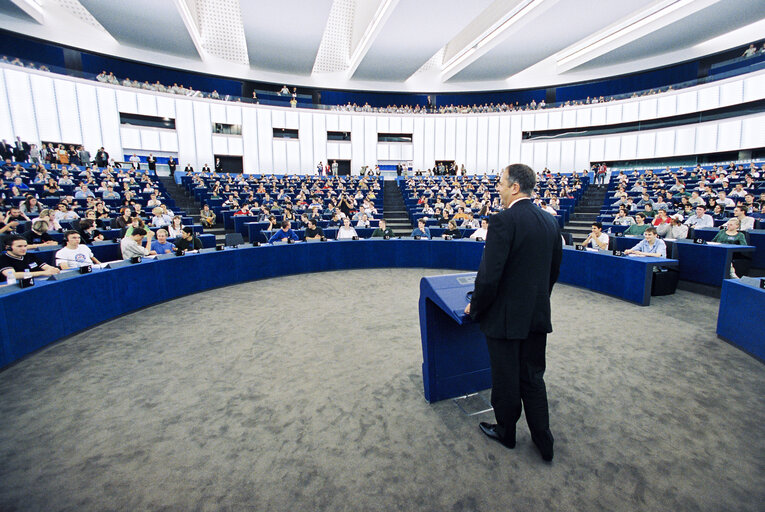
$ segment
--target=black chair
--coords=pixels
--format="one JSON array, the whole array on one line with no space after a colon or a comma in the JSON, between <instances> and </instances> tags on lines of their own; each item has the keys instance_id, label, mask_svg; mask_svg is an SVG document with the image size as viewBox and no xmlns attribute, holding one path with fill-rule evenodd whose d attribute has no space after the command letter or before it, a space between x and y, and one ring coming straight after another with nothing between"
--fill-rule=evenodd
<instances>
[{"instance_id":1,"label":"black chair","mask_svg":"<svg viewBox=\"0 0 765 512\"><path fill-rule=\"evenodd\" d=\"M225 246L236 246L244 244L243 234L239 233L227 233L225 236Z\"/></svg>"},{"instance_id":2,"label":"black chair","mask_svg":"<svg viewBox=\"0 0 765 512\"><path fill-rule=\"evenodd\" d=\"M565 232L561 232L561 236L562 235L566 245L573 245L573 238L571 233Z\"/></svg>"}]
</instances>

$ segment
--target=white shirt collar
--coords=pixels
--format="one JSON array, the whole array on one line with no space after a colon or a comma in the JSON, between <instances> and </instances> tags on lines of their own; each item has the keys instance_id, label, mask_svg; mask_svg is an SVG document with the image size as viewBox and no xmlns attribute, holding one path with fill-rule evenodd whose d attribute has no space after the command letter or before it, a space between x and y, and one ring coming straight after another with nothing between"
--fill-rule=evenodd
<instances>
[{"instance_id":1,"label":"white shirt collar","mask_svg":"<svg viewBox=\"0 0 765 512\"><path fill-rule=\"evenodd\" d=\"M516 199L509 204L507 208L508 209L513 208L511 207L520 201L525 200L530 200L530 198L529 196L525 196Z\"/></svg>"}]
</instances>

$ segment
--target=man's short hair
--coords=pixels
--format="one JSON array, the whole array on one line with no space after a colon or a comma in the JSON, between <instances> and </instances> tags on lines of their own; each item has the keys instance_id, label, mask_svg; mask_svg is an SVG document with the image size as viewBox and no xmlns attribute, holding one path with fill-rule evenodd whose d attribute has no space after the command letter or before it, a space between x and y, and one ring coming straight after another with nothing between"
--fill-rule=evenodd
<instances>
[{"instance_id":1,"label":"man's short hair","mask_svg":"<svg viewBox=\"0 0 765 512\"><path fill-rule=\"evenodd\" d=\"M283 220L281 223L281 227L282 229L286 229L290 227L290 223L291 224L289 220Z\"/></svg>"},{"instance_id":2,"label":"man's short hair","mask_svg":"<svg viewBox=\"0 0 765 512\"><path fill-rule=\"evenodd\" d=\"M426 222L423 218L419 218L421 219L418 219L418 224L422 223L423 225L427 223Z\"/></svg>"},{"instance_id":3,"label":"man's short hair","mask_svg":"<svg viewBox=\"0 0 765 512\"><path fill-rule=\"evenodd\" d=\"M518 183L520 188L520 193L526 195L531 195L536 184L536 176L533 170L529 166L522 164L513 164L507 167L506 167L503 173L505 175L508 185L512 185L514 183Z\"/></svg>"},{"instance_id":4,"label":"man's short hair","mask_svg":"<svg viewBox=\"0 0 765 512\"><path fill-rule=\"evenodd\" d=\"M700 208L704 210L706 210L706 207L702 204L700 204L696 206L697 209Z\"/></svg>"},{"instance_id":5,"label":"man's short hair","mask_svg":"<svg viewBox=\"0 0 765 512\"><path fill-rule=\"evenodd\" d=\"M309 226L310 225L316 226L316 220L314 219L309 218L307 222L308 222Z\"/></svg>"},{"instance_id":6,"label":"man's short hair","mask_svg":"<svg viewBox=\"0 0 765 512\"><path fill-rule=\"evenodd\" d=\"M651 232L655 234L657 234L657 231L655 227L654 226L650 226L645 230L644 234L646 232Z\"/></svg>"},{"instance_id":7,"label":"man's short hair","mask_svg":"<svg viewBox=\"0 0 765 512\"><path fill-rule=\"evenodd\" d=\"M14 234L6 237L4 243L6 247L6 248L10 249L15 241L21 240L25 241L27 240L23 237L19 235Z\"/></svg>"},{"instance_id":8,"label":"man's short hair","mask_svg":"<svg viewBox=\"0 0 765 512\"><path fill-rule=\"evenodd\" d=\"M592 225L593 227L597 227L598 229L602 229L602 224L603 223L595 221L597 222L593 222Z\"/></svg>"},{"instance_id":9,"label":"man's short hair","mask_svg":"<svg viewBox=\"0 0 765 512\"><path fill-rule=\"evenodd\" d=\"M646 217L645 213L641 212L638 212L636 215L636 217L640 217L644 219L646 218Z\"/></svg>"},{"instance_id":10,"label":"man's short hair","mask_svg":"<svg viewBox=\"0 0 765 512\"><path fill-rule=\"evenodd\" d=\"M187 227L183 227L182 230L183 232L189 235L193 235L193 228L189 226L185 226Z\"/></svg>"},{"instance_id":11,"label":"man's short hair","mask_svg":"<svg viewBox=\"0 0 765 512\"><path fill-rule=\"evenodd\" d=\"M75 230L68 230L63 234L64 241L68 243L69 239L69 235L70 236L74 234L79 235L81 234L77 231ZM134 232L136 231L135 229Z\"/></svg>"},{"instance_id":12,"label":"man's short hair","mask_svg":"<svg viewBox=\"0 0 765 512\"><path fill-rule=\"evenodd\" d=\"M142 228L136 228L131 232L131 236L139 235L144 236L147 234L146 230Z\"/></svg>"}]
</instances>

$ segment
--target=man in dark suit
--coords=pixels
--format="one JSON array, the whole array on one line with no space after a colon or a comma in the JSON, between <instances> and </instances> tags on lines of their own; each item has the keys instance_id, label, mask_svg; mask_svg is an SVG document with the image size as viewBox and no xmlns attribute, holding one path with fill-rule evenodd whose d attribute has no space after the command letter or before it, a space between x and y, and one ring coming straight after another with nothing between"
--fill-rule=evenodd
<instances>
[{"instance_id":1,"label":"man in dark suit","mask_svg":"<svg viewBox=\"0 0 765 512\"><path fill-rule=\"evenodd\" d=\"M530 199L536 180L533 170L526 165L514 164L504 169L497 189L505 209L490 219L485 249L476 279L474 292L465 312L480 323L481 330L486 336L492 373L492 401L497 424L481 423L480 427L484 434L510 448L515 446L516 424L523 406L533 441L546 461L553 459L553 437L549 427L548 405L544 380L546 336L551 331L550 294L558 276L562 253L561 235L555 218L534 205Z\"/></svg>"}]
</instances>

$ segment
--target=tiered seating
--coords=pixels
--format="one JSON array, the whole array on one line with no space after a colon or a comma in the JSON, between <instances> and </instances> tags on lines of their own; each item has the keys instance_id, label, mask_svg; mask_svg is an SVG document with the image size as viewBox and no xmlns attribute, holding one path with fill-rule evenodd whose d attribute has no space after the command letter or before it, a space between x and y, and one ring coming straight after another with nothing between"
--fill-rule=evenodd
<instances>
[{"instance_id":1,"label":"tiered seating","mask_svg":"<svg viewBox=\"0 0 765 512\"><path fill-rule=\"evenodd\" d=\"M278 223L284 220L287 210L292 211L293 229L302 237L303 233L300 218L303 214L313 216L312 205L318 207L318 225L324 229L331 227L332 210L337 204L342 194L348 194L354 204L351 213L357 212L366 199L376 209L368 229L356 228L360 237L369 237L383 214L383 188L381 179L369 177L332 177L280 175L210 174L206 175L183 176L182 183L193 196L203 204L207 204L223 222L226 229L239 233L251 242L262 242L267 240L269 235L267 217L273 215ZM231 197L239 204L239 208L231 207L228 203ZM252 211L248 214L240 209L245 203ZM328 238L337 233L328 229L325 233Z\"/></svg>"},{"instance_id":2,"label":"tiered seating","mask_svg":"<svg viewBox=\"0 0 765 512\"><path fill-rule=\"evenodd\" d=\"M444 229L445 218L452 219L457 213L459 207L463 207L465 212L471 211L476 219L498 212L500 208L499 196L496 190L497 176L450 176L440 177L410 178L399 182L411 222L415 226L420 218L426 218L426 226L430 229L432 236L442 236ZM588 184L590 179L586 176L545 173L538 175L538 182L535 191L538 198L549 204L553 197L558 199L559 204L555 214L562 229ZM441 208L435 208L439 201L444 203L451 212L447 217L443 217ZM470 236L474 230L470 228L460 228L463 237ZM431 214L424 212L425 201L435 211Z\"/></svg>"}]
</instances>

